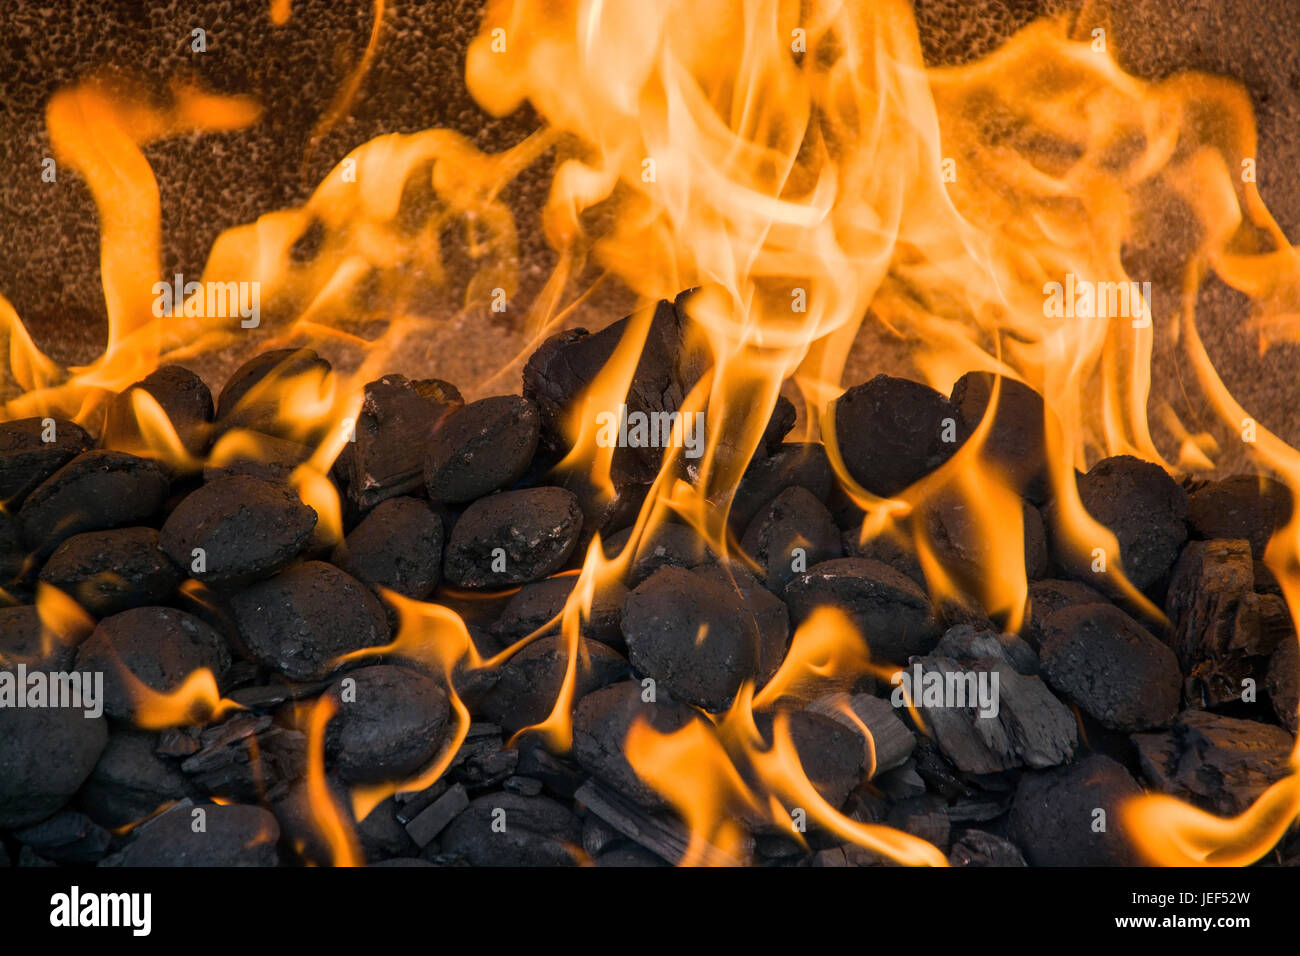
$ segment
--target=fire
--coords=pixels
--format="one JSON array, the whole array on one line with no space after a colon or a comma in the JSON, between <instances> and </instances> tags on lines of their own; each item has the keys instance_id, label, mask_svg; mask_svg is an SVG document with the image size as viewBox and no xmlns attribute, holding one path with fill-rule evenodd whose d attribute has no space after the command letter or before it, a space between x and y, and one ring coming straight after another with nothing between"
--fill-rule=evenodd
<instances>
[{"instance_id":1,"label":"fire","mask_svg":"<svg viewBox=\"0 0 1300 956\"><path fill-rule=\"evenodd\" d=\"M727 527L727 508L785 382L799 391L806 439L823 439L840 486L864 512L863 539L886 535L914 544L935 602L972 599L1010 631L1021 627L1027 590L1020 491L986 451L1002 392L995 387L982 423L938 470L892 498L857 486L836 447L833 412L851 347L868 319L872 333L905 343L918 373L943 394L969 369L1028 384L1046 400L1045 447L1059 532L1078 553L1119 551L1114 536L1085 512L1074 474L1101 456L1132 454L1171 470L1213 467L1215 435L1188 427L1152 389L1151 364L1158 335L1185 349L1203 391L1230 434L1254 419L1229 395L1198 336L1193 301L1209 272L1254 299L1262 345L1296 339L1300 262L1240 165L1257 153L1249 98L1238 83L1190 72L1152 83L1124 74L1111 53L1061 18L1036 21L978 63L927 70L906 0L716 0L643 4L582 0L490 0L467 58L466 83L482 107L500 116L531 103L543 127L510 149L488 156L448 129L380 136L345 155L304 204L229 230L213 244L202 283L254 283L269 315L290 316L269 345L343 344L362 353L355 369L269 376L242 400L269 406L275 432L308 448L289 482L318 513L321 546L343 536L343 509L329 475L360 409L361 387L431 326L418 310L419 291L449 284L442 236L460 231L471 263L457 318L481 321L491 302L519 292L517 226L502 195L524 169L555 153L555 170L540 222L558 264L523 320L534 341L561 326L582 296L589 267L617 280L648 305L689 289L690 348L709 359L679 409L708 421L702 458L683 469L682 448L670 446L622 553L608 558L594 537L560 621L569 668L550 716L530 729L555 750L569 747L582 624L599 589L625 576L638 544L669 518L689 523L719 557L747 561ZM259 104L177 83L161 104L137 89L93 78L54 95L46 120L55 156L85 179L99 211L109 337L101 359L66 370L40 352L10 304L0 297L0 323L10 343L4 418L51 414L93 424L112 397L163 363L229 345L250 325L212 311L201 288L159 313L152 291L161 274L159 190L142 147L180 133L241 129L259 119ZM639 726L626 742L631 763L679 809L692 834L688 863L730 861L743 854L737 811L777 821L799 806L833 833L904 863L942 864L942 854L921 840L845 818L821 798L801 767L780 702L873 671L867 636L825 608L798 630L783 668L763 687L745 686L728 712L667 737ZM1300 808L1300 769L1235 821L1219 821L1165 797L1143 797L1128 808L1143 849L1156 862L1250 862L1265 853ZM445 772L466 734L470 715L454 686L466 670L496 666L538 635L485 659L453 610L386 594L403 621L394 644L355 655L398 653L424 661L443 676L458 720L443 753L418 777L352 793L357 820L394 791L427 787ZM597 441L598 417L625 399L653 314L644 308L567 422L573 449L557 469L614 497L613 449ZM132 450L185 471L271 453L252 429L227 429L199 461L148 392L131 394ZM1182 301L1157 299L1128 272L1125 253L1161 241L1154 224L1172 197L1191 209L1196 233L1169 269ZM171 695L141 696L138 722L152 728L226 712L212 674L196 673ZM330 715L324 702L312 712L312 808L340 862L358 862L360 853L324 781L323 734ZM946 505L964 509L983 548L979 573L954 565L935 544L926 517ZM375 0L369 43L316 128L313 143L345 116L383 36L384 0ZM1300 514L1270 542L1267 560L1300 620ZM1300 494L1300 455L1261 425L1247 450ZM414 229L401 216L403 191L413 183L432 193L436 210ZM38 602L53 634L85 626L73 609L47 594ZM1154 619L1160 612L1125 579L1121 554L1108 579ZM1152 405L1178 453L1165 457L1147 415ZM276 28L290 21L290 0L272 0L267 17ZM770 745L757 733L756 714L774 718ZM294 256L296 243L315 237L308 262Z\"/></svg>"}]
</instances>

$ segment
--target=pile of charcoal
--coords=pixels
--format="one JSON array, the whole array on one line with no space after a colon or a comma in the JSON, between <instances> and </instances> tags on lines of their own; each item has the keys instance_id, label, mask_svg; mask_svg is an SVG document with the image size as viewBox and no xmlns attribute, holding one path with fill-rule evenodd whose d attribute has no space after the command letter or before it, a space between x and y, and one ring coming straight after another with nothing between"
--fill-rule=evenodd
<instances>
[{"instance_id":1,"label":"pile of charcoal","mask_svg":"<svg viewBox=\"0 0 1300 956\"><path fill-rule=\"evenodd\" d=\"M276 383L330 368L310 349L262 353L237 370L216 399L191 371L165 365L111 402L98 439L68 420L31 419L0 424L0 577L11 605L0 609L0 865L330 865L339 851L322 837L308 789L309 715L325 696L335 705L322 742L326 781L346 819L355 788L416 778L454 738L458 696L473 718L446 772L427 789L391 795L351 827L369 865L667 865L681 862L691 835L671 805L632 769L624 741L636 721L668 734L727 709L747 681L763 687L784 661L795 629L825 604L842 610L870 643L871 657L928 684L996 688L996 700L930 701L916 688L914 713L885 679L869 673L761 709L755 723L770 740L780 711L805 771L822 797L853 821L888 825L933 843L957 866L1120 865L1140 862L1118 807L1143 791L1171 794L1221 816L1238 814L1287 771L1300 697L1296 637L1278 584L1261 560L1270 536L1290 518L1291 498L1282 485L1252 476L1179 484L1157 466L1126 456L1102 460L1077 479L1083 506L1120 544L1110 560L1149 601L1145 611L1059 535L1044 454L1045 407L1033 389L1004 379L982 455L1021 496L1029 599L1019 636L1003 632L972 600L932 599L912 537L861 540L862 513L839 486L821 443L788 441L796 409L782 398L730 501L729 525L748 560L723 562L688 524L667 520L641 541L622 582L598 589L581 634L570 749L526 729L549 717L566 671L568 646L555 623L595 534L611 557L621 551L663 461L661 447L617 447L612 460L613 500L582 475L555 467L568 450L565 420L627 331L627 319L600 332L566 331L546 341L525 366L522 393L466 403L452 384L390 375L366 385L362 411L329 476L340 494L345 539L331 541L289 480L320 438L276 416ZM971 372L946 397L922 384L881 375L844 393L832 411L838 446L854 480L876 496L899 495L954 456L986 414L997 380ZM455 609L485 658L540 630L542 635L497 667L442 671L394 652L339 658L392 643L400 622L384 591ZM679 303L658 306L625 401L629 412L676 412L704 370ZM773 866L886 866L891 861L808 822L746 820L742 862ZM935 493L909 518L953 577L974 595L995 562L964 501ZM236 708L180 726L157 717L158 702L204 668ZM199 469L174 466L143 454L136 390L158 402ZM97 706L31 698L35 676L103 675ZM1288 836L1271 853L1273 863L1300 860L1300 840ZM246 435L238 454L207 454L235 428Z\"/></svg>"}]
</instances>

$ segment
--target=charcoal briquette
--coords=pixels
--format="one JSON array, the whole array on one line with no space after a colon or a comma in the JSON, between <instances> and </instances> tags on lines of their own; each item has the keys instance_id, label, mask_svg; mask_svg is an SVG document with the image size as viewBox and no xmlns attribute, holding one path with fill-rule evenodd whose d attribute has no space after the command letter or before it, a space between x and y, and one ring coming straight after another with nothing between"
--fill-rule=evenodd
<instances>
[{"instance_id":1,"label":"charcoal briquette","mask_svg":"<svg viewBox=\"0 0 1300 956\"><path fill-rule=\"evenodd\" d=\"M413 600L425 600L432 594L440 581L443 555L443 520L423 500L410 497L394 497L381 502L359 523L335 549L331 557L333 563L373 588L387 588Z\"/></svg>"},{"instance_id":2,"label":"charcoal briquette","mask_svg":"<svg viewBox=\"0 0 1300 956\"><path fill-rule=\"evenodd\" d=\"M561 634L537 639L516 653L500 668L498 678L493 687L476 702L475 712L500 725L508 734L541 722L551 713L559 694L568 664L568 642ZM622 656L599 642L582 640L578 655L573 699L577 700L597 689L627 675L627 662Z\"/></svg>"},{"instance_id":3,"label":"charcoal briquette","mask_svg":"<svg viewBox=\"0 0 1300 956\"><path fill-rule=\"evenodd\" d=\"M277 866L279 862L278 845L281 830L274 816L260 807L235 804L226 805L213 804L200 807L177 806L136 829L132 839L121 853L107 859L101 865L132 867L262 867ZM195 811L202 811L204 823L202 829L193 825Z\"/></svg>"},{"instance_id":4,"label":"charcoal briquette","mask_svg":"<svg viewBox=\"0 0 1300 956\"><path fill-rule=\"evenodd\" d=\"M576 497L566 490L555 487L539 487L497 493L480 499L468 507L449 533L444 560L444 575L453 585L473 589L501 588L542 579L562 569L575 549L582 526L583 516Z\"/></svg>"},{"instance_id":5,"label":"charcoal briquette","mask_svg":"<svg viewBox=\"0 0 1300 956\"><path fill-rule=\"evenodd\" d=\"M21 506L28 494L70 461L93 446L94 440L84 429L70 421L35 417L0 423L0 501L9 511L15 511Z\"/></svg>"},{"instance_id":6,"label":"charcoal briquette","mask_svg":"<svg viewBox=\"0 0 1300 956\"><path fill-rule=\"evenodd\" d=\"M424 478L430 502L457 504L468 502L518 481L528 469L537 448L540 432L540 417L536 406L528 399L517 396L498 396L480 400L456 409L440 422L427 444L424 461Z\"/></svg>"},{"instance_id":7,"label":"charcoal briquette","mask_svg":"<svg viewBox=\"0 0 1300 956\"><path fill-rule=\"evenodd\" d=\"M780 593L799 568L804 570L822 562L842 557L841 533L824 504L805 488L793 486L783 491L752 520L742 540L742 548L760 567L764 586L773 591Z\"/></svg>"},{"instance_id":8,"label":"charcoal briquette","mask_svg":"<svg viewBox=\"0 0 1300 956\"><path fill-rule=\"evenodd\" d=\"M79 805L95 821L108 828L117 828L148 817L164 804L190 795L191 786L175 764L156 752L157 734L117 727L112 734L79 795Z\"/></svg>"},{"instance_id":9,"label":"charcoal briquette","mask_svg":"<svg viewBox=\"0 0 1300 956\"><path fill-rule=\"evenodd\" d=\"M1127 832L1122 807L1128 802L1142 795L1142 789L1123 766L1105 755L1092 754L1066 766L1043 772L1028 772L1021 779L1009 817L1008 834L1021 849L1029 862L1037 866L1130 866L1139 863L1132 835ZM1096 826L1098 809L1105 811L1105 827Z\"/></svg>"},{"instance_id":10,"label":"charcoal briquette","mask_svg":"<svg viewBox=\"0 0 1300 956\"><path fill-rule=\"evenodd\" d=\"M442 852L462 858L474 866L513 867L573 866L577 864L574 853L581 841L581 822L566 806L544 796L529 797L506 792L483 795L475 800L447 826L440 841Z\"/></svg>"},{"instance_id":11,"label":"charcoal briquette","mask_svg":"<svg viewBox=\"0 0 1300 956\"><path fill-rule=\"evenodd\" d=\"M40 572L40 580L66 593L93 616L103 618L134 607L166 603L184 578L184 573L159 547L159 532L145 526L73 535L57 548Z\"/></svg>"},{"instance_id":12,"label":"charcoal briquette","mask_svg":"<svg viewBox=\"0 0 1300 956\"><path fill-rule=\"evenodd\" d=\"M186 452L195 457L202 455L209 441L214 412L214 406L211 392L199 376L190 370L178 365L161 365L146 377L115 396L108 406L101 441L103 447L143 454L150 449L135 407L135 393L142 392L154 400L167 418Z\"/></svg>"},{"instance_id":13,"label":"charcoal briquette","mask_svg":"<svg viewBox=\"0 0 1300 956\"><path fill-rule=\"evenodd\" d=\"M337 706L326 733L326 752L339 778L351 783L375 783L405 779L425 768L442 749L449 720L449 697L437 680L416 671L394 665L374 665L352 670L335 682L327 692Z\"/></svg>"}]
</instances>

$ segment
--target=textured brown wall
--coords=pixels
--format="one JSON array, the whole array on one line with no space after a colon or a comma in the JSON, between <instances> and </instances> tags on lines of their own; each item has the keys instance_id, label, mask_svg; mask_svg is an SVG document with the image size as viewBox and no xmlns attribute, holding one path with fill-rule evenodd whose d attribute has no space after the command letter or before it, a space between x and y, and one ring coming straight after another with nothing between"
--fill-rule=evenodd
<instances>
[{"instance_id":1,"label":"textured brown wall","mask_svg":"<svg viewBox=\"0 0 1300 956\"><path fill-rule=\"evenodd\" d=\"M171 139L145 149L161 189L165 272L199 273L212 240L223 229L303 200L343 154L377 134L444 126L469 134L483 148L499 149L523 138L536 122L528 110L497 121L476 108L462 81L465 48L476 29L480 7L474 0L390 1L379 50L351 111L303 163L308 134L328 106L346 69L357 62L369 36L371 4L333 0L294 0L290 24L274 28L265 2L212 2L144 4L115 0L57 3L8 0L0 34L0 291L10 299L42 345L61 361L87 360L102 350L105 325L98 276L98 235L94 205L79 178L65 173L55 185L40 182L40 161L49 151L44 125L44 105L55 90L94 69L116 67L149 78L161 90L171 76L195 76L212 90L251 94L267 108L263 121L243 132ZM1238 76L1252 93L1260 122L1260 191L1290 236L1300 235L1300 191L1294 183L1300 153L1300 0L1137 0L1118 4L1112 31L1123 64L1150 78L1190 67ZM1213 356L1242 402L1294 443L1300 440L1300 403L1294 400L1298 350L1280 346L1261 360L1253 337L1242 332L1246 304L1228 289L1212 285L1205 294L1204 331ZM1046 10L1072 7L1070 0L915 0L923 47L931 63L957 63L978 56ZM906 345L866 335L850 366L854 377L907 368ZM1155 372L1159 387L1178 394L1185 371L1177 354L1160 354ZM545 183L533 176L514 186L511 199L524 216L544 195ZM525 227L523 255L540 263L548 257L539 236ZM207 30L208 52L190 53L190 30L197 25ZM1206 414L1194 401L1182 410L1194 422Z\"/></svg>"}]
</instances>

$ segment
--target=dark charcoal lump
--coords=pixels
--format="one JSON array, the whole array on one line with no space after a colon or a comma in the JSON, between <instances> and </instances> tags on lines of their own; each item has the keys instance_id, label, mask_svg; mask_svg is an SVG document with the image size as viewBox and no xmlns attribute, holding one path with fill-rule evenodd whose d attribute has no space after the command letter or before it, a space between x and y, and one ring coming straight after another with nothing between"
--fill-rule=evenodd
<instances>
[{"instance_id":1,"label":"dark charcoal lump","mask_svg":"<svg viewBox=\"0 0 1300 956\"><path fill-rule=\"evenodd\" d=\"M750 463L737 486L728 515L729 523L739 531L745 529L762 508L785 489L794 486L804 487L820 500L825 501L830 495L833 484L833 471L824 447L821 443L793 443L782 443L768 456Z\"/></svg>"},{"instance_id":2,"label":"dark charcoal lump","mask_svg":"<svg viewBox=\"0 0 1300 956\"><path fill-rule=\"evenodd\" d=\"M860 734L826 715L809 711L794 711L784 714L786 728L804 773L822 797L835 808L842 807L850 792L863 780L865 752ZM757 714L754 720L766 747L773 744L776 720L772 714Z\"/></svg>"},{"instance_id":3,"label":"dark charcoal lump","mask_svg":"<svg viewBox=\"0 0 1300 956\"><path fill-rule=\"evenodd\" d=\"M359 507L368 508L392 496L411 494L422 486L425 447L446 417L463 402L460 393L450 384L436 380L411 381L396 373L365 385L362 408L356 423L355 441L348 446L343 461L348 480L348 495Z\"/></svg>"},{"instance_id":4,"label":"dark charcoal lump","mask_svg":"<svg viewBox=\"0 0 1300 956\"><path fill-rule=\"evenodd\" d=\"M262 867L278 865L279 824L271 813L259 807L234 804L193 807L181 804L139 828L122 852L100 864L130 867ZM197 812L203 813L204 827L193 826Z\"/></svg>"},{"instance_id":5,"label":"dark charcoal lump","mask_svg":"<svg viewBox=\"0 0 1300 956\"><path fill-rule=\"evenodd\" d=\"M741 547L760 565L764 586L779 593L794 575L798 566L803 570L814 565L843 556L840 531L824 504L805 488L794 486L786 489L755 517L744 536Z\"/></svg>"},{"instance_id":6,"label":"dark charcoal lump","mask_svg":"<svg viewBox=\"0 0 1300 956\"><path fill-rule=\"evenodd\" d=\"M1245 539L1249 541L1254 557L1261 558L1272 534L1289 520L1292 506L1291 495L1285 485L1263 476L1236 475L1217 481L1209 482L1190 493L1188 504L1188 524L1193 537L1207 539Z\"/></svg>"},{"instance_id":7,"label":"dark charcoal lump","mask_svg":"<svg viewBox=\"0 0 1300 956\"><path fill-rule=\"evenodd\" d=\"M213 396L200 377L186 368L175 365L163 365L113 398L108 407L101 442L104 447L139 453L148 449L137 417L134 394L139 391L151 396L166 415L185 449L192 456L201 455L207 445L214 414Z\"/></svg>"},{"instance_id":8,"label":"dark charcoal lump","mask_svg":"<svg viewBox=\"0 0 1300 956\"><path fill-rule=\"evenodd\" d=\"M80 454L53 474L28 496L18 516L23 538L29 547L48 556L60 543L75 534L144 523L160 511L167 497L169 481L161 466L155 461L116 451L92 450Z\"/></svg>"},{"instance_id":9,"label":"dark charcoal lump","mask_svg":"<svg viewBox=\"0 0 1300 956\"><path fill-rule=\"evenodd\" d=\"M1138 861L1131 839L1125 831L1120 808L1126 801L1141 795L1142 789L1123 766L1106 755L1093 754L1067 766L1044 772L1027 773L1021 778L1009 818L1008 833L1024 852L1030 863L1037 866L1134 866ZM1097 832L1096 809L1105 811L1105 828Z\"/></svg>"},{"instance_id":10,"label":"dark charcoal lump","mask_svg":"<svg viewBox=\"0 0 1300 956\"><path fill-rule=\"evenodd\" d=\"M19 508L29 493L74 458L92 447L93 439L76 423L59 419L47 421L43 418L29 418L0 423L0 501L9 510Z\"/></svg>"},{"instance_id":11,"label":"dark charcoal lump","mask_svg":"<svg viewBox=\"0 0 1300 956\"><path fill-rule=\"evenodd\" d=\"M78 644L88 635L78 630L55 633L52 627L45 626L36 607L31 605L0 608L0 669L21 663L28 667L62 671L70 669L74 661Z\"/></svg>"},{"instance_id":12,"label":"dark charcoal lump","mask_svg":"<svg viewBox=\"0 0 1300 956\"><path fill-rule=\"evenodd\" d=\"M293 423L280 421L279 395L287 383L306 380L323 382L332 367L312 349L278 349L259 354L243 364L228 379L218 398L214 433L221 434L234 428L241 428L289 439Z\"/></svg>"},{"instance_id":13,"label":"dark charcoal lump","mask_svg":"<svg viewBox=\"0 0 1300 956\"><path fill-rule=\"evenodd\" d=\"M83 863L96 862L106 854L112 839L112 835L84 814L70 810L63 810L43 821L14 831L13 835L23 846L36 852L46 859L62 863Z\"/></svg>"},{"instance_id":14,"label":"dark charcoal lump","mask_svg":"<svg viewBox=\"0 0 1300 956\"><path fill-rule=\"evenodd\" d=\"M1078 482L1079 497L1090 515L1113 532L1120 548L1120 556L1108 555L1108 565L1121 564L1124 573L1136 588L1143 590L1155 583L1171 568L1186 538L1187 493L1161 467L1131 456L1118 456L1099 461ZM1103 547L1101 541L1085 548L1083 554L1070 553L1070 546L1057 531L1055 539L1057 561L1075 577L1093 584L1105 579L1091 571L1091 547Z\"/></svg>"},{"instance_id":15,"label":"dark charcoal lump","mask_svg":"<svg viewBox=\"0 0 1300 956\"><path fill-rule=\"evenodd\" d=\"M230 652L223 637L205 622L183 611L164 607L143 607L127 610L102 620L78 651L77 670L104 673L104 710L110 717L128 721L135 714L138 694L134 684L138 682L155 691L165 693L173 691L194 671L207 668L218 681L231 663Z\"/></svg>"},{"instance_id":16,"label":"dark charcoal lump","mask_svg":"<svg viewBox=\"0 0 1300 956\"><path fill-rule=\"evenodd\" d=\"M998 575L1004 562L998 558L988 532L979 518L974 505L954 495L940 494L925 503L924 522L928 538L936 556L948 571L977 593L990 574ZM1028 502L1021 502L1021 509L1024 570L1029 581L1041 578L1046 574L1048 563L1046 535L1042 518L1038 509Z\"/></svg>"},{"instance_id":17,"label":"dark charcoal lump","mask_svg":"<svg viewBox=\"0 0 1300 956\"><path fill-rule=\"evenodd\" d=\"M366 586L332 565L315 560L296 565L267 580L251 586L231 599L230 605L245 646L257 661L296 681L321 680L332 671L334 658L352 651L385 644L390 636L384 607Z\"/></svg>"},{"instance_id":18,"label":"dark charcoal lump","mask_svg":"<svg viewBox=\"0 0 1300 956\"><path fill-rule=\"evenodd\" d=\"M607 363L638 316L628 316L593 334L582 328L563 331L546 340L530 357L523 371L523 395L537 405L540 414L542 448L557 458L569 450L565 427L575 405ZM689 366L691 358L684 344L686 318L672 302L660 301L650 317L646 338L624 400L629 413L677 412L699 374ZM612 457L611 478L617 489L629 485L649 485L658 476L663 449L652 447L619 447ZM617 414L617 407L606 410Z\"/></svg>"},{"instance_id":19,"label":"dark charcoal lump","mask_svg":"<svg viewBox=\"0 0 1300 956\"><path fill-rule=\"evenodd\" d=\"M414 600L424 600L432 594L440 581L443 551L443 521L422 499L399 496L382 502L371 511L335 549L331 557L332 562L358 579L375 588L387 588Z\"/></svg>"},{"instance_id":20,"label":"dark charcoal lump","mask_svg":"<svg viewBox=\"0 0 1300 956\"><path fill-rule=\"evenodd\" d=\"M354 829L364 857L372 865L386 857L414 854L419 850L395 815L395 801L391 797L379 804L359 823L355 820L347 785L332 776L326 776L326 783L344 825ZM313 812L308 785L305 781L294 785L284 796L272 801L270 809L275 816L283 835L282 846L291 846L297 858L317 866L328 866L334 863L334 851L319 825Z\"/></svg>"},{"instance_id":21,"label":"dark charcoal lump","mask_svg":"<svg viewBox=\"0 0 1300 956\"><path fill-rule=\"evenodd\" d=\"M684 569L664 566L629 594L623 608L622 625L630 662L638 673L652 678L675 696L710 711L720 711L729 705L743 682L757 676L760 659L757 627L737 593Z\"/></svg>"},{"instance_id":22,"label":"dark charcoal lump","mask_svg":"<svg viewBox=\"0 0 1300 956\"><path fill-rule=\"evenodd\" d=\"M561 614L578 580L576 575L565 575L524 585L508 602L492 628L492 633L505 642L518 640L544 627ZM590 617L583 623L582 632L585 638L594 639L617 649L625 647L620 625L622 608L628 589L619 582L599 587L593 597ZM549 627L547 633L558 633L561 624L557 621Z\"/></svg>"},{"instance_id":23,"label":"dark charcoal lump","mask_svg":"<svg viewBox=\"0 0 1300 956\"><path fill-rule=\"evenodd\" d=\"M465 511L450 532L444 560L444 575L454 585L474 589L500 588L546 578L563 567L576 547L583 520L582 511L575 496L562 488L539 487L498 493L478 500Z\"/></svg>"},{"instance_id":24,"label":"dark charcoal lump","mask_svg":"<svg viewBox=\"0 0 1300 956\"><path fill-rule=\"evenodd\" d=\"M1063 608L1079 605L1107 603L1105 597L1098 591L1082 583L1069 580L1048 579L1029 583L1025 624L1022 630L1026 642L1036 650L1040 647L1044 637L1044 624L1053 613Z\"/></svg>"},{"instance_id":25,"label":"dark charcoal lump","mask_svg":"<svg viewBox=\"0 0 1300 956\"><path fill-rule=\"evenodd\" d=\"M666 520L639 539L626 579L630 587L636 587L660 568L665 566L692 567L716 559L706 541L693 527ZM626 549L634 529L629 528L616 533L603 542L603 549L607 558L615 558Z\"/></svg>"},{"instance_id":26,"label":"dark charcoal lump","mask_svg":"<svg viewBox=\"0 0 1300 956\"><path fill-rule=\"evenodd\" d=\"M331 686L327 693L338 705L326 732L326 750L340 779L353 783L375 783L405 779L422 770L441 751L450 713L447 694L436 680L416 671L392 665L373 665L350 671Z\"/></svg>"},{"instance_id":27,"label":"dark charcoal lump","mask_svg":"<svg viewBox=\"0 0 1300 956\"><path fill-rule=\"evenodd\" d=\"M155 752L156 734L119 728L110 736L108 743L80 793L79 804L95 821L106 827L115 828L143 819L168 802L182 799L189 794L190 788L184 775L169 761Z\"/></svg>"},{"instance_id":28,"label":"dark charcoal lump","mask_svg":"<svg viewBox=\"0 0 1300 956\"><path fill-rule=\"evenodd\" d=\"M253 432L244 432L233 446L218 446L203 470L203 480L210 482L218 478L234 475L247 475L267 481L288 483L294 471L311 457L312 448L291 440Z\"/></svg>"},{"instance_id":29,"label":"dark charcoal lump","mask_svg":"<svg viewBox=\"0 0 1300 956\"><path fill-rule=\"evenodd\" d=\"M1282 639L1270 659L1265 684L1273 710L1279 721L1293 733L1300 731L1298 712L1300 708L1300 645L1294 637Z\"/></svg>"},{"instance_id":30,"label":"dark charcoal lump","mask_svg":"<svg viewBox=\"0 0 1300 956\"><path fill-rule=\"evenodd\" d=\"M479 797L448 826L441 839L442 853L463 859L475 866L566 866L577 865L573 850L581 844L581 822L567 807L551 799L539 796L529 797L501 791Z\"/></svg>"},{"instance_id":31,"label":"dark charcoal lump","mask_svg":"<svg viewBox=\"0 0 1300 956\"><path fill-rule=\"evenodd\" d=\"M28 708L4 707L0 710L0 828L15 828L42 820L67 803L91 773L108 740L107 722L101 717L86 717L84 708Z\"/></svg>"},{"instance_id":32,"label":"dark charcoal lump","mask_svg":"<svg viewBox=\"0 0 1300 956\"><path fill-rule=\"evenodd\" d=\"M945 396L921 383L882 374L848 390L832 404L838 448L850 476L867 491L883 497L895 496L944 463L957 448L958 412Z\"/></svg>"},{"instance_id":33,"label":"dark charcoal lump","mask_svg":"<svg viewBox=\"0 0 1300 956\"><path fill-rule=\"evenodd\" d=\"M602 688L583 697L574 709L573 728L573 757L586 772L601 780L625 796L646 807L655 808L665 805L663 799L638 776L627 759L625 745L629 728L638 720L644 721L649 728L662 735L676 732L692 721L700 721L703 727L708 724L696 710L656 689L651 697L651 690L638 681L625 681Z\"/></svg>"},{"instance_id":34,"label":"dark charcoal lump","mask_svg":"<svg viewBox=\"0 0 1300 956\"><path fill-rule=\"evenodd\" d=\"M785 591L793 625L797 628L818 606L834 606L845 612L869 645L873 660L903 662L913 655L926 653L940 638L940 630L931 613L930 603L924 592L910 579L880 562L858 558L843 558L821 563L792 578Z\"/></svg>"},{"instance_id":35,"label":"dark charcoal lump","mask_svg":"<svg viewBox=\"0 0 1300 956\"><path fill-rule=\"evenodd\" d=\"M500 396L480 400L455 410L440 423L428 443L424 461L424 477L430 501L437 503L467 503L519 480L528 469L538 445L540 430L540 417L535 405L528 399L516 396Z\"/></svg>"},{"instance_id":36,"label":"dark charcoal lump","mask_svg":"<svg viewBox=\"0 0 1300 956\"><path fill-rule=\"evenodd\" d=\"M562 686L568 662L568 642L559 634L537 639L513 655L500 669L498 679L491 689L476 702L475 712L500 725L508 734L538 723L546 718L554 706ZM628 664L622 656L598 642L583 640L579 650L573 699L578 700L597 689L625 676Z\"/></svg>"},{"instance_id":37,"label":"dark charcoal lump","mask_svg":"<svg viewBox=\"0 0 1300 956\"><path fill-rule=\"evenodd\" d=\"M163 526L160 539L162 549L182 567L187 567L196 579L206 582L232 582L273 573L290 563L304 547L316 525L317 515L289 487L245 475L217 478L188 495L169 516ZM196 563L195 548L203 550L203 565Z\"/></svg>"},{"instance_id":38,"label":"dark charcoal lump","mask_svg":"<svg viewBox=\"0 0 1300 956\"><path fill-rule=\"evenodd\" d=\"M1180 714L1169 731L1131 736L1143 774L1155 788L1200 806L1216 815L1230 817L1244 813L1267 789L1291 773L1290 758L1294 743L1291 735L1275 725L1189 709Z\"/></svg>"},{"instance_id":39,"label":"dark charcoal lump","mask_svg":"<svg viewBox=\"0 0 1300 956\"><path fill-rule=\"evenodd\" d=\"M949 864L955 867L1023 867L1027 865L1020 851L1013 843L995 834L980 830L967 830L954 843L949 856Z\"/></svg>"},{"instance_id":40,"label":"dark charcoal lump","mask_svg":"<svg viewBox=\"0 0 1300 956\"><path fill-rule=\"evenodd\" d=\"M776 673L784 659L790 643L790 625L789 612L785 602L767 589L743 567L736 565L725 568L717 563L695 567L693 572L723 587L736 592L753 618L759 637L758 686L763 685Z\"/></svg>"},{"instance_id":41,"label":"dark charcoal lump","mask_svg":"<svg viewBox=\"0 0 1300 956\"><path fill-rule=\"evenodd\" d=\"M1011 484L1033 503L1042 505L1050 491L1046 455L1046 434L1047 412L1042 397L1025 383L986 372L968 372L953 385L951 401L961 417L964 435L969 435L979 427L989 406L995 384L1001 383L991 429L981 450L984 457L997 468Z\"/></svg>"},{"instance_id":42,"label":"dark charcoal lump","mask_svg":"<svg viewBox=\"0 0 1300 956\"><path fill-rule=\"evenodd\" d=\"M913 544L909 541L890 534L880 534L863 542L861 524L842 532L841 538L845 557L865 558L885 564L904 574L922 588L926 589L927 583Z\"/></svg>"},{"instance_id":43,"label":"dark charcoal lump","mask_svg":"<svg viewBox=\"0 0 1300 956\"><path fill-rule=\"evenodd\" d=\"M159 533L152 528L137 527L74 535L57 548L40 573L40 580L67 593L81 606L97 618L106 617L129 608L166 603L184 578L183 572L159 547Z\"/></svg>"},{"instance_id":44,"label":"dark charcoal lump","mask_svg":"<svg viewBox=\"0 0 1300 956\"><path fill-rule=\"evenodd\" d=\"M1040 654L1044 676L1055 690L1075 700L1082 709L1109 729L1129 732L1166 726L1178 712L1181 690L1181 673L1173 651L1120 609L1107 603L1062 608L1046 619Z\"/></svg>"}]
</instances>

